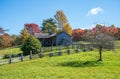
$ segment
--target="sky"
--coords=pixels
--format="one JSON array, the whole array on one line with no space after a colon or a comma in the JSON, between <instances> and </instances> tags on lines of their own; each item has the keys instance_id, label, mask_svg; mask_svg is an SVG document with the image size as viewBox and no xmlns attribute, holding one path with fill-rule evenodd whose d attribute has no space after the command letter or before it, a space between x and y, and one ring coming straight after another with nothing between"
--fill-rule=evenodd
<instances>
[{"instance_id":1,"label":"sky","mask_svg":"<svg viewBox=\"0 0 120 79\"><path fill-rule=\"evenodd\" d=\"M40 27L44 19L50 18L54 18L54 14L55 15L57 10L62 10L66 16L72 28L73 29L78 28L85 29L89 29L94 27L94 25L98 23L110 26L110 25L114 24L115 26L120 27L120 0L0 0L0 27L4 27L2 28L9 30L6 32L10 34L10 35L14 34L18 34L19 35L21 31L24 27L24 24L27 23L37 23Z\"/></svg>"}]
</instances>

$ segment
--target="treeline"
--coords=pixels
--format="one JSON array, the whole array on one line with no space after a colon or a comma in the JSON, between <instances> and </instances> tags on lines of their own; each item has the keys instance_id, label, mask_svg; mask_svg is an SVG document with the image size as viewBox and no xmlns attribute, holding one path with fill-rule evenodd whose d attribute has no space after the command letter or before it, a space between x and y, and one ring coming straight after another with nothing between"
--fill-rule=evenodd
<instances>
[{"instance_id":1,"label":"treeline","mask_svg":"<svg viewBox=\"0 0 120 79\"><path fill-rule=\"evenodd\" d=\"M57 11L54 17L55 18L48 18L43 20L41 28L39 25L38 25L34 23L28 23L24 24L24 28L25 29L21 30L20 35L10 35L5 32L8 30L3 29L5 28L0 27L0 49L2 49L8 47L20 45L24 44L24 41L31 35L35 36L33 35L36 33L46 33L51 34L55 33L56 34L63 31L67 33L72 36L73 41L86 41L95 36L96 33L100 31L105 32L109 35L115 36L114 37L118 40L120 40L120 28L116 27L115 25L107 26L99 24L97 24L94 28L90 29L72 29L69 22L68 22L67 18L63 12L64 11L58 10L60 11Z\"/></svg>"},{"instance_id":2,"label":"treeline","mask_svg":"<svg viewBox=\"0 0 120 79\"><path fill-rule=\"evenodd\" d=\"M114 37L116 40L120 40L120 28L115 26L116 25L107 26L99 24L95 24L97 25L93 28L91 29L73 29L72 31L72 35L73 39L72 37L73 41L84 41L82 40L87 41L88 41L92 38L99 32L105 33L109 35Z\"/></svg>"},{"instance_id":3,"label":"treeline","mask_svg":"<svg viewBox=\"0 0 120 79\"><path fill-rule=\"evenodd\" d=\"M40 26L34 23L28 23L24 24L24 28L25 29L21 30L20 35L14 35L10 36L9 34L5 33L7 30L4 30L1 26L0 29L0 49L2 49L8 47L19 45L20 45L24 44L25 40L31 35L35 36L35 33L46 33L51 34L55 33L56 34L63 31L69 34L70 35L72 35L72 29L67 19L67 18L63 12L64 11L58 10L60 11L57 11L54 17L55 18L50 18L43 20L41 29Z\"/></svg>"}]
</instances>

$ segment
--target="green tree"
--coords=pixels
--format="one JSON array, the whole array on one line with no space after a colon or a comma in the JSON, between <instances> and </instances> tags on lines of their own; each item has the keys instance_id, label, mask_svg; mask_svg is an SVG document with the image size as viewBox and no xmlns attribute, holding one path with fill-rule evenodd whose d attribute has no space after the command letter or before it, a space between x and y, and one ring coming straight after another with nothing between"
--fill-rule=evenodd
<instances>
[{"instance_id":1,"label":"green tree","mask_svg":"<svg viewBox=\"0 0 120 79\"><path fill-rule=\"evenodd\" d=\"M20 45L21 45L21 39L19 35L13 35L11 36L12 40L12 44L13 46Z\"/></svg>"},{"instance_id":2,"label":"green tree","mask_svg":"<svg viewBox=\"0 0 120 79\"><path fill-rule=\"evenodd\" d=\"M56 29L57 31L56 26L56 22L53 18L50 18L43 20L42 27L43 25L42 31L45 33L56 33Z\"/></svg>"},{"instance_id":3,"label":"green tree","mask_svg":"<svg viewBox=\"0 0 120 79\"><path fill-rule=\"evenodd\" d=\"M26 42L22 45L21 50L23 51L23 55L29 55L31 50L33 53L34 54L40 52L41 44L41 42L33 36L31 35L24 41Z\"/></svg>"},{"instance_id":4,"label":"green tree","mask_svg":"<svg viewBox=\"0 0 120 79\"><path fill-rule=\"evenodd\" d=\"M111 26L111 27L115 28L116 27L113 23Z\"/></svg>"},{"instance_id":5,"label":"green tree","mask_svg":"<svg viewBox=\"0 0 120 79\"><path fill-rule=\"evenodd\" d=\"M24 28L21 32L21 43L23 44L27 38L28 38L30 34L29 34L27 29Z\"/></svg>"}]
</instances>

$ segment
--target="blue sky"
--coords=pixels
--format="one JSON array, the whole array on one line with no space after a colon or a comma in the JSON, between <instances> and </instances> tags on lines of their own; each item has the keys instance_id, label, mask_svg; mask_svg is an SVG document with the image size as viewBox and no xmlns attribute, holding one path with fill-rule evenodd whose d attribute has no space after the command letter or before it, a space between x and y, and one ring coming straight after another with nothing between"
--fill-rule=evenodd
<instances>
[{"instance_id":1,"label":"blue sky","mask_svg":"<svg viewBox=\"0 0 120 79\"><path fill-rule=\"evenodd\" d=\"M107 25L115 24L118 27L120 27L120 4L120 0L0 0L0 26L4 28L5 29L9 29L8 33L12 35L13 34L19 34L22 29L24 28L24 24L27 23L35 23L41 26L43 20L52 17L50 18L54 18L54 16L57 10L62 10L65 14L66 15L68 20L71 25L72 28L91 28L97 23L99 23Z\"/></svg>"}]
</instances>

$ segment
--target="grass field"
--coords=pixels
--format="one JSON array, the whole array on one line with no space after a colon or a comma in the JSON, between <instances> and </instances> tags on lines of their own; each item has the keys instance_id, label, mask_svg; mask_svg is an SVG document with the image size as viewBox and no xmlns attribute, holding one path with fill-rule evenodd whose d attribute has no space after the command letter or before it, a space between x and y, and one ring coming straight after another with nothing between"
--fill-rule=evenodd
<instances>
[{"instance_id":1,"label":"grass field","mask_svg":"<svg viewBox=\"0 0 120 79\"><path fill-rule=\"evenodd\" d=\"M0 56L2 56L6 54L18 54L23 52L20 50L20 47L22 46L18 46L14 47L8 48L1 50L0 51ZM47 52L51 51L51 48L52 47L42 47L42 51L41 49L42 52ZM83 44L90 44L87 42L82 41L78 42L74 42L74 44L80 44L78 43ZM53 46L52 49L55 51L59 50L59 47ZM120 41L115 41L115 45L118 46L120 46ZM60 46L60 49L66 49L68 47ZM69 47L72 48L72 46Z\"/></svg>"},{"instance_id":2,"label":"grass field","mask_svg":"<svg viewBox=\"0 0 120 79\"><path fill-rule=\"evenodd\" d=\"M2 50L0 50L0 56L4 55L5 54L17 54L23 52L20 50L20 46L16 46L18 47L7 48Z\"/></svg>"},{"instance_id":3,"label":"grass field","mask_svg":"<svg viewBox=\"0 0 120 79\"><path fill-rule=\"evenodd\" d=\"M2 65L0 67L0 79L120 79L120 50L114 50L114 52L112 51L107 51L103 53L103 62L98 62L97 60L99 57L99 55L97 51L93 51L77 53L69 55L59 56L57 56L49 58L45 57L46 58L30 60L22 62L15 63Z\"/></svg>"},{"instance_id":4,"label":"grass field","mask_svg":"<svg viewBox=\"0 0 120 79\"><path fill-rule=\"evenodd\" d=\"M0 56L2 56L6 54L18 54L23 52L20 50L20 47L22 46L18 46L14 47L8 48L1 50L0 51ZM41 50L42 52L46 53L51 51L51 47L42 47ZM59 47L54 46L53 45L52 50L57 51L59 50ZM60 49L66 49L68 48L64 46L60 46ZM72 48L72 47L71 46L71 48Z\"/></svg>"}]
</instances>

